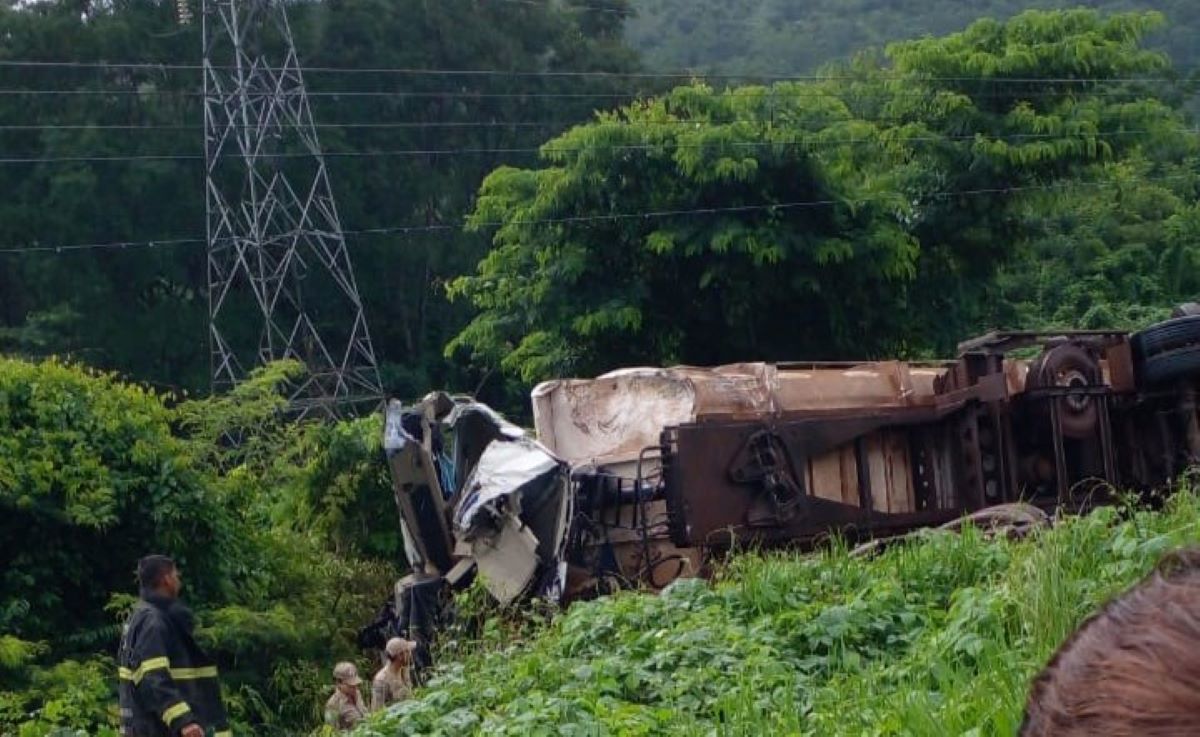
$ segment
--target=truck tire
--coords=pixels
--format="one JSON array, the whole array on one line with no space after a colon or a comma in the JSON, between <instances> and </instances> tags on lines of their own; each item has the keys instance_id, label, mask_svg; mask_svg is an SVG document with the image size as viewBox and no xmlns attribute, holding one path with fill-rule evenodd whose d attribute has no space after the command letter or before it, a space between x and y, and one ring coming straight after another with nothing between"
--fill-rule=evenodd
<instances>
[{"instance_id":1,"label":"truck tire","mask_svg":"<svg viewBox=\"0 0 1200 737\"><path fill-rule=\"evenodd\" d=\"M1065 343L1044 350L1030 365L1025 387L1033 389L1058 387L1067 388L1095 387L1103 383L1101 368L1095 357L1081 346L1071 343ZM1094 434L1099 416L1098 404L1093 397L1077 395L1048 400L1058 404L1061 427L1065 436L1075 438L1087 438ZM1048 410L1050 406L1047 402L1043 410Z\"/></svg>"},{"instance_id":2,"label":"truck tire","mask_svg":"<svg viewBox=\"0 0 1200 737\"><path fill-rule=\"evenodd\" d=\"M1146 358L1142 362L1140 374L1143 385L1158 385L1176 380L1200 375L1200 345L1190 345Z\"/></svg>"},{"instance_id":3,"label":"truck tire","mask_svg":"<svg viewBox=\"0 0 1200 737\"><path fill-rule=\"evenodd\" d=\"M1194 344L1200 344L1200 315L1186 315L1155 324L1133 335L1131 341L1135 355L1144 360Z\"/></svg>"}]
</instances>

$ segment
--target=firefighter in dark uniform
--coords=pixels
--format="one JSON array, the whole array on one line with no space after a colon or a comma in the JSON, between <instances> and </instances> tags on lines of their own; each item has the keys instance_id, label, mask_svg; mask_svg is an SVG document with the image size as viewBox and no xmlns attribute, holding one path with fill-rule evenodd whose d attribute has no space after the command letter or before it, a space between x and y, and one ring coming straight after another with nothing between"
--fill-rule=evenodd
<instances>
[{"instance_id":1,"label":"firefighter in dark uniform","mask_svg":"<svg viewBox=\"0 0 1200 737\"><path fill-rule=\"evenodd\" d=\"M153 554L138 562L138 576L142 599L134 609L124 629L118 657L121 734L127 737L232 737L221 696L216 665L201 650L193 637L194 622L191 611L177 599L182 586L177 568L171 558Z\"/></svg>"}]
</instances>

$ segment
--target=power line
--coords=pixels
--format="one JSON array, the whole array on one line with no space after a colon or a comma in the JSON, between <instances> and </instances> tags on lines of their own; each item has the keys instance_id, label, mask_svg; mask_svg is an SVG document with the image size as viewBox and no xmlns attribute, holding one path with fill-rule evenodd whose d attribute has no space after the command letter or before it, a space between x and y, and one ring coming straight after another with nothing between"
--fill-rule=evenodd
<instances>
[{"instance_id":1,"label":"power line","mask_svg":"<svg viewBox=\"0 0 1200 737\"><path fill-rule=\"evenodd\" d=\"M0 249L0 253L6 254L23 253L67 252L93 250L121 250L131 248L153 248L159 246L171 246L206 242L205 238L168 238L148 241L121 241L106 243L76 244L71 245L12 247Z\"/></svg>"},{"instance_id":2,"label":"power line","mask_svg":"<svg viewBox=\"0 0 1200 737\"><path fill-rule=\"evenodd\" d=\"M316 123L317 129L368 129L483 128L506 128L510 127L547 128L576 125L594 121L577 119L556 121L429 121ZM203 125L170 124L0 124L0 131L57 131L62 130L95 131L166 131L199 132L204 130ZM252 125L233 125L231 129L240 130L257 128ZM690 121L677 121L682 124Z\"/></svg>"},{"instance_id":3,"label":"power line","mask_svg":"<svg viewBox=\"0 0 1200 737\"><path fill-rule=\"evenodd\" d=\"M577 92L546 92L534 91L500 92L476 90L409 91L394 90L325 90L308 92L311 98L356 99L360 98L411 99L506 99L525 100L534 99L557 100L622 100L661 97L666 93L651 94L643 90ZM715 91L721 97L774 99L807 99L830 98L841 100L847 98L888 100L898 98L929 98L941 93L964 94L972 98L987 99L1017 98L1021 99L1059 97L1076 93L1071 90L1026 90L1016 93L990 89L966 93L950 90L935 89L852 91L821 89L786 90L765 87L757 89L735 88ZM205 98L202 91L154 88L140 89L115 88L100 89L0 88L0 96L63 97L92 97L96 96ZM1133 90L1079 90L1078 94L1096 97L1117 97L1136 94ZM982 79L977 82L985 87L991 84L990 80ZM869 82L874 80L864 79L851 81ZM266 97L261 93L253 97Z\"/></svg>"},{"instance_id":4,"label":"power line","mask_svg":"<svg viewBox=\"0 0 1200 737\"><path fill-rule=\"evenodd\" d=\"M930 136L898 137L891 141L874 138L815 138L808 140L755 141L720 141L697 143L670 142L638 144L604 144L576 147L555 146L548 144L536 147L426 149L326 152L318 155L331 159L346 158L488 155L560 155L596 151L641 151L739 148L743 149L780 148L830 148L846 145L905 143L940 143L948 141L975 140L982 136L984 141L1066 140L1103 141L1110 136L1175 133L1194 135L1200 133L1200 128L1178 128L1166 130L1130 130L1105 133L1017 134L992 137L984 135ZM125 155L37 156L27 157L0 157L0 165L182 161L206 161L203 154L133 154ZM257 155L264 159L276 158L281 159L313 158L317 155L307 152L280 152ZM240 153L229 153L220 157L228 159L242 158Z\"/></svg>"},{"instance_id":5,"label":"power line","mask_svg":"<svg viewBox=\"0 0 1200 737\"><path fill-rule=\"evenodd\" d=\"M643 79L708 79L816 82L839 81L863 81L865 76L845 74L753 74L709 73L697 70L684 70L657 72L635 71L567 70L442 69L414 67L351 67L303 66L300 71L305 74L377 75L469 77ZM1021 77L941 76L882 69L874 72L873 78L888 80L906 80L930 82L984 82L992 84L1105 84L1150 83L1185 84L1190 80L1169 76L1080 77ZM199 64L144 62L101 62L14 60L0 60L0 68L22 68L157 71L203 71L205 67ZM1193 67L1173 67L1177 71L1185 72ZM236 67L216 65L216 69L232 69Z\"/></svg>"},{"instance_id":6,"label":"power line","mask_svg":"<svg viewBox=\"0 0 1200 737\"><path fill-rule=\"evenodd\" d=\"M508 123L496 121L477 122L473 121L388 122L370 123L324 123L316 124L316 128L327 129L411 129L434 128L481 128L504 127L552 127L559 124L566 125L577 124L581 121L570 121L525 122L517 121ZM196 132L203 131L203 125L173 124L0 124L0 131L161 131ZM234 125L230 129L254 129L255 126Z\"/></svg>"},{"instance_id":7,"label":"power line","mask_svg":"<svg viewBox=\"0 0 1200 737\"><path fill-rule=\"evenodd\" d=\"M618 120L610 121L593 118L534 121L428 121L332 122L315 124L318 129L391 129L412 130L435 129L491 129L516 128L549 129L612 123L656 129L663 128L734 125L739 123L762 124L762 120L749 118L719 119L640 120L636 121ZM0 131L28 132L35 131L130 131L138 132L159 131L200 132L204 126L192 124L85 124L0 124ZM1081 133L1065 134L1046 133L1042 134L1013 134L996 138L1059 138L1065 135L1086 135ZM852 122L891 124L910 122L901 118L856 119ZM986 133L942 136L942 140L970 140ZM1098 132L1094 135L1123 135L1163 131L1130 130L1104 133ZM256 126L231 125L230 130L256 129ZM1165 132L1195 132L1192 128Z\"/></svg>"},{"instance_id":8,"label":"power line","mask_svg":"<svg viewBox=\"0 0 1200 737\"><path fill-rule=\"evenodd\" d=\"M474 227L483 229L515 225L535 226L539 225L570 224L644 219L800 209L834 206L851 202L857 203L878 201L893 197L897 194L721 207L683 209L573 216L554 218L474 223ZM1120 180L1101 180L1090 182L1066 182L1053 184L1023 185L965 190L939 191L922 195L922 199L928 201L949 199L953 197L999 195L1038 191L1052 191L1076 188L1098 188L1122 184ZM100 250L118 250L131 248L206 243L204 237L162 239L150 241L126 241L58 246L11 247L0 249L0 254L14 254ZM343 231L346 236L370 236L392 234L457 231L465 227L467 223L453 224L437 224L407 225ZM1140 182L1157 183L1198 179L1194 174L1143 178ZM217 240L231 242L235 239L225 238Z\"/></svg>"}]
</instances>

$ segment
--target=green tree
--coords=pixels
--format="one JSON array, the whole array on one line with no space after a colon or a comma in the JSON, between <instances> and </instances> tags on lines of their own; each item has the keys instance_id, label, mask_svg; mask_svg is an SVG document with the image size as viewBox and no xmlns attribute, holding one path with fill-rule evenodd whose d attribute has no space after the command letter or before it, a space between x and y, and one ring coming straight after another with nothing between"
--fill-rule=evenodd
<instances>
[{"instance_id":1,"label":"green tree","mask_svg":"<svg viewBox=\"0 0 1200 737\"><path fill-rule=\"evenodd\" d=\"M891 65L878 70L895 94L879 107L871 96L858 109L865 115L880 115L907 129L933 133L945 140L922 147L928 163L915 187L929 203L912 228L924 252L943 255L924 264L910 299L918 319L912 331L918 343L948 351L969 332L989 327L1044 326L1051 315L1016 314L1000 306L992 269L1001 264L1027 277L1075 258L1080 265L1091 262L1044 243L1049 223L1065 219L1086 230L1094 203L1120 193L1109 216L1133 223L1147 219L1141 205L1164 191L1174 203L1195 196L1197 139L1175 96L1160 96L1160 86L1135 80L1170 75L1170 63L1163 54L1142 48L1143 40L1164 22L1158 13L1104 15L1088 10L1050 12L1028 11L1004 23L981 20L959 34L894 44L886 49ZM1058 324L1069 326L1099 317L1062 308L1054 304ZM1111 228L1106 235L1107 248L1119 250L1139 235ZM930 197L926 193L939 190L974 194ZM1078 281L1082 273L1072 273L1065 281Z\"/></svg>"},{"instance_id":2,"label":"green tree","mask_svg":"<svg viewBox=\"0 0 1200 737\"><path fill-rule=\"evenodd\" d=\"M892 45L883 60L869 54L819 80L715 91L695 85L604 115L545 144L541 169L500 168L485 181L470 226L494 232L495 247L474 274L455 281L451 293L470 299L480 314L448 347L531 380L568 372L589 373L636 362L712 362L753 359L840 358L944 351L992 315L987 308L992 275L1039 230L1019 215L1030 208L1064 206L1045 193L1103 184L1109 166L1137 159L1146 177L1189 177L1190 163L1179 157L1196 143L1175 104L1129 78L1167 72L1166 57L1141 47L1142 38L1162 19L1155 14L1105 16L1083 11L1026 13L1004 24L985 20L956 35Z\"/></svg>"},{"instance_id":3,"label":"green tree","mask_svg":"<svg viewBox=\"0 0 1200 737\"><path fill-rule=\"evenodd\" d=\"M329 662L355 657L355 636L391 589L401 554L382 452L367 439L380 429L367 421L331 426L293 423L280 411L287 405L281 390L300 368L289 364L267 366L226 397L179 402L105 374L52 361L37 364L9 359L0 362L0 632L0 733L43 735L60 726L100 733L113 725L114 655L121 620L137 593L132 568L149 551L175 556L184 571L187 601L198 611L199 636L220 663L235 719L248 734L294 734L316 724Z\"/></svg>"},{"instance_id":4,"label":"green tree","mask_svg":"<svg viewBox=\"0 0 1200 737\"><path fill-rule=\"evenodd\" d=\"M170 411L157 394L81 368L53 362L37 364L0 359L0 531L1 589L0 611L6 611L5 630L18 638L53 642L59 652L114 637L113 617L106 610L111 592L131 590L134 562L149 551L171 551L187 569L189 587L201 598L220 598L232 575L222 551L236 546L230 514L207 483L203 471L187 461L182 443L172 434Z\"/></svg>"},{"instance_id":5,"label":"green tree","mask_svg":"<svg viewBox=\"0 0 1200 737\"><path fill-rule=\"evenodd\" d=\"M709 362L759 355L771 357L830 349L859 321L847 302L828 298L834 293L877 293L915 276L917 247L895 214L909 210L898 186L907 173L907 146L885 140L878 129L855 118L840 99L811 94L805 84L715 92L703 85L679 88L661 98L633 105L569 132L542 147L548 166L539 170L499 169L485 181L471 225L482 230L497 222L494 250L481 262L479 274L457 280L452 290L471 299L481 313L447 350L467 349L529 380L569 371L590 372L625 363L666 360Z\"/></svg>"},{"instance_id":6,"label":"green tree","mask_svg":"<svg viewBox=\"0 0 1200 737\"><path fill-rule=\"evenodd\" d=\"M1105 167L1101 174L1115 184L1101 188L1084 186L1055 193L1037 206L1027 207L1020 215L1033 234L1022 246L1020 253L997 274L990 316L992 324L1042 328L1136 328L1167 317L1171 306L1196 299L1200 286L1195 277L1200 236L1196 229L1194 196L1197 181L1191 175L1169 180L1146 175L1147 163L1134 160Z\"/></svg>"}]
</instances>

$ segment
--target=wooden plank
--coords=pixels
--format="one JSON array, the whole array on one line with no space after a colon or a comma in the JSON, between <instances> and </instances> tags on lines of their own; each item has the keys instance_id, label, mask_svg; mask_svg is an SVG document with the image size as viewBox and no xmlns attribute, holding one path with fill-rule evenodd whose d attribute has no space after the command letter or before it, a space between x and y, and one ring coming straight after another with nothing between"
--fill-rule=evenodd
<instances>
[{"instance_id":1,"label":"wooden plank","mask_svg":"<svg viewBox=\"0 0 1200 737\"><path fill-rule=\"evenodd\" d=\"M889 509L894 513L907 513L915 511L915 494L911 464L911 458L907 434L900 432L887 432L889 491Z\"/></svg>"},{"instance_id":2,"label":"wooden plank","mask_svg":"<svg viewBox=\"0 0 1200 737\"><path fill-rule=\"evenodd\" d=\"M890 512L887 471L886 447L883 432L874 432L867 437L864 443L871 484L872 509L878 512Z\"/></svg>"},{"instance_id":3,"label":"wooden plank","mask_svg":"<svg viewBox=\"0 0 1200 737\"><path fill-rule=\"evenodd\" d=\"M813 495L819 498L838 502L842 502L844 498L845 479L841 459L842 453L838 451L832 451L810 459L808 474L808 487Z\"/></svg>"}]
</instances>

